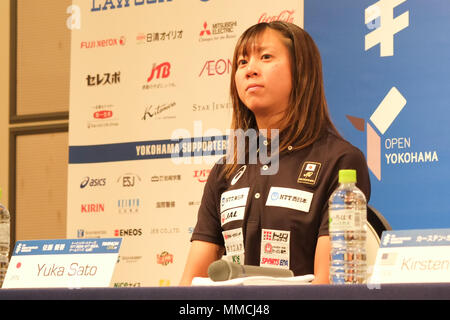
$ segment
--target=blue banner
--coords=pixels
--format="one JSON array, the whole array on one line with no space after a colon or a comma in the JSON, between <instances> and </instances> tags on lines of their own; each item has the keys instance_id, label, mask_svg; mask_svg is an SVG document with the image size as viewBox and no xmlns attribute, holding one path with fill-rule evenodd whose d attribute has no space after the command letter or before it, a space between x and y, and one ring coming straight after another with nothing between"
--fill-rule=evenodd
<instances>
[{"instance_id":1,"label":"blue banner","mask_svg":"<svg viewBox=\"0 0 450 320\"><path fill-rule=\"evenodd\" d=\"M343 136L365 153L371 174L372 192L370 203L382 213L394 229L413 229L450 227L450 208L443 204L450 196L448 181L450 174L450 144L449 140L450 128L447 123L449 117L450 85L448 78L450 71L450 38L447 33L450 28L450 3L446 0L400 0L394 1L378 0L305 0L305 28L316 41L322 56L326 96L332 118Z\"/></svg>"},{"instance_id":2,"label":"blue banner","mask_svg":"<svg viewBox=\"0 0 450 320\"><path fill-rule=\"evenodd\" d=\"M91 239L60 239L38 240L23 240L17 241L13 252L13 256L47 255L64 254L89 254L112 253L118 253L122 242L122 238L95 238Z\"/></svg>"}]
</instances>

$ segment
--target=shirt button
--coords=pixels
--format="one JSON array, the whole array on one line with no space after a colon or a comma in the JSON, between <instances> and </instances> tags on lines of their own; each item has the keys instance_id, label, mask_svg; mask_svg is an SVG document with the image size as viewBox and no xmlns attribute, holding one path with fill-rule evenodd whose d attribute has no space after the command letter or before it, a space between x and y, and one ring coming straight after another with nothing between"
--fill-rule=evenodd
<instances>
[{"instance_id":1,"label":"shirt button","mask_svg":"<svg viewBox=\"0 0 450 320\"><path fill-rule=\"evenodd\" d=\"M288 146L288 150L290 151L294 148L292 146Z\"/></svg>"},{"instance_id":2,"label":"shirt button","mask_svg":"<svg viewBox=\"0 0 450 320\"><path fill-rule=\"evenodd\" d=\"M262 167L262 171L263 169L264 171L268 169L268 167L269 166L265 165Z\"/></svg>"},{"instance_id":3,"label":"shirt button","mask_svg":"<svg viewBox=\"0 0 450 320\"><path fill-rule=\"evenodd\" d=\"M259 199L260 197L260 193L257 193L254 195L255 199Z\"/></svg>"},{"instance_id":4,"label":"shirt button","mask_svg":"<svg viewBox=\"0 0 450 320\"><path fill-rule=\"evenodd\" d=\"M263 143L266 147L268 145L268 141L266 140L264 140Z\"/></svg>"}]
</instances>

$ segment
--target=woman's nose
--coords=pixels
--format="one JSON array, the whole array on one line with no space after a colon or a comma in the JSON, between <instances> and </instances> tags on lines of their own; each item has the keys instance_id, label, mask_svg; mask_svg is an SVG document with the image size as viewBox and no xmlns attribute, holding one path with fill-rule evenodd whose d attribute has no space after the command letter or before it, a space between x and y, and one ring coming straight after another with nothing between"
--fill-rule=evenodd
<instances>
[{"instance_id":1,"label":"woman's nose","mask_svg":"<svg viewBox=\"0 0 450 320\"><path fill-rule=\"evenodd\" d=\"M246 68L246 76L249 78L254 76L259 75L259 67L256 60L252 58L248 61Z\"/></svg>"}]
</instances>

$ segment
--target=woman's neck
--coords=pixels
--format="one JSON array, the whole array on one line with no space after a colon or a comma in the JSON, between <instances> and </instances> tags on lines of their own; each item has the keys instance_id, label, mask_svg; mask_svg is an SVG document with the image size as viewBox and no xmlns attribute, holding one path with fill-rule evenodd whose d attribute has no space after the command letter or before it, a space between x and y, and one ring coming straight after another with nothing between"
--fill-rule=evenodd
<instances>
[{"instance_id":1,"label":"woman's neck","mask_svg":"<svg viewBox=\"0 0 450 320\"><path fill-rule=\"evenodd\" d=\"M267 132L267 138L271 139L271 132L272 130L276 130L280 131L281 130L280 125L279 125L283 117L284 113L285 112L278 112L280 113L272 114L261 114L255 115L256 122L259 130L261 132Z\"/></svg>"}]
</instances>

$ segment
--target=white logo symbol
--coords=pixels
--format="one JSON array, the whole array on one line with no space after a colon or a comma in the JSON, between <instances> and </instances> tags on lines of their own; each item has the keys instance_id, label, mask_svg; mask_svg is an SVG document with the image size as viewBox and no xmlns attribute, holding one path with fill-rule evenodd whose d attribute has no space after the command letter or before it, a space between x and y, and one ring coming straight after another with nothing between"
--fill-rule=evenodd
<instances>
[{"instance_id":1,"label":"white logo symbol","mask_svg":"<svg viewBox=\"0 0 450 320\"><path fill-rule=\"evenodd\" d=\"M234 185L241 177L244 173L246 169L246 165L243 166L239 169L237 173L234 177L231 182L231 185Z\"/></svg>"},{"instance_id":2,"label":"white logo symbol","mask_svg":"<svg viewBox=\"0 0 450 320\"><path fill-rule=\"evenodd\" d=\"M70 30L79 29L77 30L81 29L81 10L79 6L75 5L71 5L67 7L66 12L66 13L72 15L67 19L66 24L67 28Z\"/></svg>"},{"instance_id":3,"label":"white logo symbol","mask_svg":"<svg viewBox=\"0 0 450 320\"><path fill-rule=\"evenodd\" d=\"M403 109L407 102L403 95L400 93L396 87L392 87L388 94L385 97L371 116L370 119L382 134L384 134L391 125L394 120L395 120L402 109Z\"/></svg>"},{"instance_id":4,"label":"white logo symbol","mask_svg":"<svg viewBox=\"0 0 450 320\"><path fill-rule=\"evenodd\" d=\"M397 88L393 87L385 97L371 116L370 120L379 131L383 135L397 117L406 104L407 102L403 95L399 92ZM367 160L368 166L377 179L381 181L381 138L372 127L368 121L367 123Z\"/></svg>"},{"instance_id":5,"label":"white logo symbol","mask_svg":"<svg viewBox=\"0 0 450 320\"><path fill-rule=\"evenodd\" d=\"M408 0L380 0L371 6L365 9L365 22L367 27L374 30L365 36L365 51L380 43L380 57L393 56L394 54L394 35L409 26L409 11L405 12L394 19L394 8Z\"/></svg>"}]
</instances>

